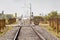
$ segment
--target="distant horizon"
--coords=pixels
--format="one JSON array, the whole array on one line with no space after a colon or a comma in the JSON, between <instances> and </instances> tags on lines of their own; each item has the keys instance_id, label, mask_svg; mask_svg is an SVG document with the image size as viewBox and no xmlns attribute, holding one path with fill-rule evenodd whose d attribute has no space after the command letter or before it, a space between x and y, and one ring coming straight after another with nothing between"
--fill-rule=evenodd
<instances>
[{"instance_id":1,"label":"distant horizon","mask_svg":"<svg viewBox=\"0 0 60 40\"><path fill-rule=\"evenodd\" d=\"M60 13L60 0L0 0L0 14L3 10L5 13L6 14L13 14L17 13L18 15L18 17L22 15L25 17L26 15L26 17L30 15L30 9L29 11L30 4L31 2L31 6L32 10L31 10L34 14L35 15L39 15L39 14L43 15L43 16L48 14L49 12L54 11L58 11L56 12Z\"/></svg>"}]
</instances>

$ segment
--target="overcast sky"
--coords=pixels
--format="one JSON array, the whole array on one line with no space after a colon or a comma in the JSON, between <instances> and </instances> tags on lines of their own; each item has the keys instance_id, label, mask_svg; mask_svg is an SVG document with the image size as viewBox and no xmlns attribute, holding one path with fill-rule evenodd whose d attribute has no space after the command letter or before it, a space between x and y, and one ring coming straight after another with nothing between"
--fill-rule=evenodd
<instances>
[{"instance_id":1,"label":"overcast sky","mask_svg":"<svg viewBox=\"0 0 60 40\"><path fill-rule=\"evenodd\" d=\"M30 2L32 6L31 5L32 9L32 10L34 14L35 15L39 15L41 13L43 15L45 15L52 11L57 10L59 13L60 11L60 0L0 0L0 13L3 9L7 15L7 13L15 14L13 13L17 12L18 13L18 17L19 16L23 14L25 16L29 15L29 8L30 4L29 6Z\"/></svg>"}]
</instances>

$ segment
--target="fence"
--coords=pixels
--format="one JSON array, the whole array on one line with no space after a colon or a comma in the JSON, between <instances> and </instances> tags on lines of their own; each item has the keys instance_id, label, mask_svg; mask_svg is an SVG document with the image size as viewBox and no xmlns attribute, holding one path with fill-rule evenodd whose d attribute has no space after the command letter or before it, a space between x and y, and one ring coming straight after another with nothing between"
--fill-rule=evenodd
<instances>
[{"instance_id":1,"label":"fence","mask_svg":"<svg viewBox=\"0 0 60 40\"><path fill-rule=\"evenodd\" d=\"M3 29L4 29L5 25L5 19L0 19L0 30Z\"/></svg>"},{"instance_id":2,"label":"fence","mask_svg":"<svg viewBox=\"0 0 60 40\"><path fill-rule=\"evenodd\" d=\"M50 18L49 20L49 24L53 29L54 30L58 33L60 29L60 18Z\"/></svg>"}]
</instances>

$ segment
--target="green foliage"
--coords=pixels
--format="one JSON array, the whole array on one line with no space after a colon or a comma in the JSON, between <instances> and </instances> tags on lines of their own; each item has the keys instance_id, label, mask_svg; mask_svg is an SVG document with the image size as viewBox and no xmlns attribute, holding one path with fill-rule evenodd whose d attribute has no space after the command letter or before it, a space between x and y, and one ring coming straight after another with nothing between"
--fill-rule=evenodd
<instances>
[{"instance_id":1,"label":"green foliage","mask_svg":"<svg viewBox=\"0 0 60 40\"><path fill-rule=\"evenodd\" d=\"M44 20L48 20L49 18L50 17L46 15L44 18L46 19Z\"/></svg>"},{"instance_id":2,"label":"green foliage","mask_svg":"<svg viewBox=\"0 0 60 40\"><path fill-rule=\"evenodd\" d=\"M40 16L34 16L34 19L40 19Z\"/></svg>"},{"instance_id":3,"label":"green foliage","mask_svg":"<svg viewBox=\"0 0 60 40\"><path fill-rule=\"evenodd\" d=\"M47 15L45 17L46 20L49 20L51 18L55 18L59 17L57 11L53 11L51 12Z\"/></svg>"},{"instance_id":4,"label":"green foliage","mask_svg":"<svg viewBox=\"0 0 60 40\"><path fill-rule=\"evenodd\" d=\"M40 16L34 16L34 20L33 18L34 21L38 21L42 20L42 17Z\"/></svg>"},{"instance_id":5,"label":"green foliage","mask_svg":"<svg viewBox=\"0 0 60 40\"><path fill-rule=\"evenodd\" d=\"M55 11L51 12L50 18L51 17L57 17L57 11Z\"/></svg>"},{"instance_id":6,"label":"green foliage","mask_svg":"<svg viewBox=\"0 0 60 40\"><path fill-rule=\"evenodd\" d=\"M34 19L33 20L35 25L38 25L41 17L39 16L34 16Z\"/></svg>"},{"instance_id":7,"label":"green foliage","mask_svg":"<svg viewBox=\"0 0 60 40\"><path fill-rule=\"evenodd\" d=\"M11 14L7 14L6 17L8 19L13 18L13 15Z\"/></svg>"}]
</instances>

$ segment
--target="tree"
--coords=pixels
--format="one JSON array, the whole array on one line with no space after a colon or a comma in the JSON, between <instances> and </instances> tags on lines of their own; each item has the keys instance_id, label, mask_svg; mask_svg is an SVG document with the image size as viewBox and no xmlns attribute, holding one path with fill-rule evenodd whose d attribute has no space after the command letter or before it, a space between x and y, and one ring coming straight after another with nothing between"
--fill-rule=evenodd
<instances>
[{"instance_id":1,"label":"tree","mask_svg":"<svg viewBox=\"0 0 60 40\"><path fill-rule=\"evenodd\" d=\"M58 33L59 28L58 21L58 17L60 17L57 12L58 11L52 11L52 12L48 14L48 19L50 19L50 25L52 22L52 25L53 31L56 27L56 32ZM57 26L55 27L54 26L54 21Z\"/></svg>"}]
</instances>

